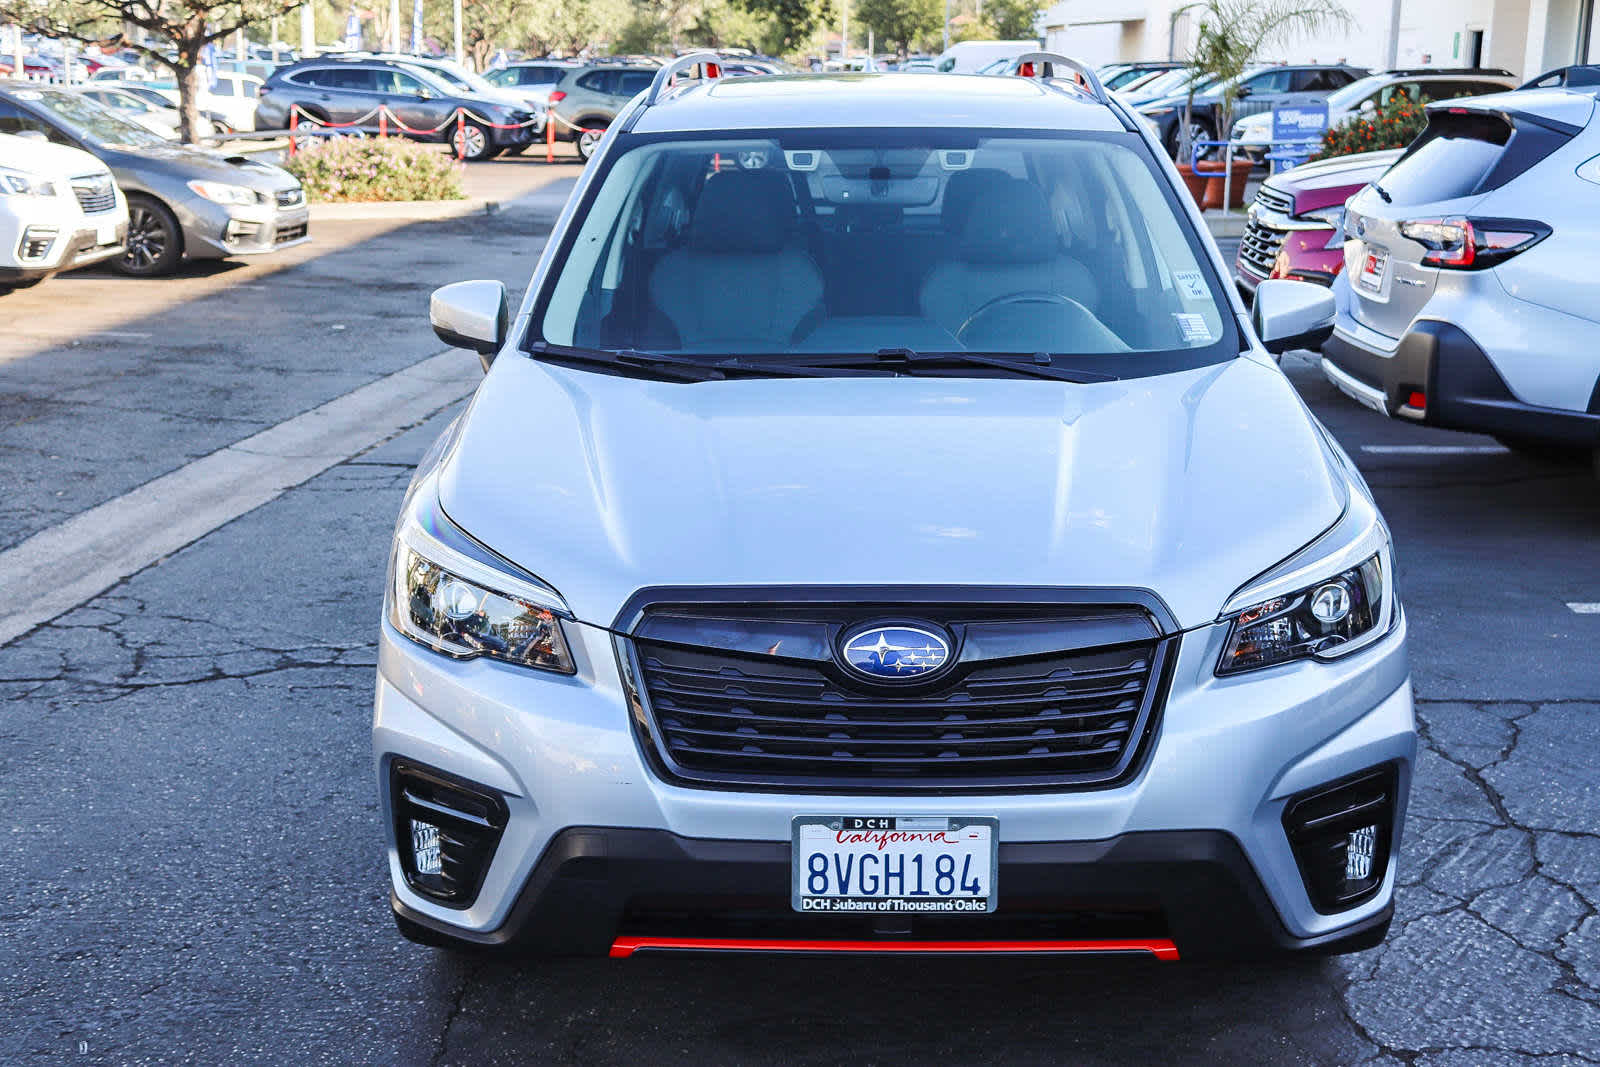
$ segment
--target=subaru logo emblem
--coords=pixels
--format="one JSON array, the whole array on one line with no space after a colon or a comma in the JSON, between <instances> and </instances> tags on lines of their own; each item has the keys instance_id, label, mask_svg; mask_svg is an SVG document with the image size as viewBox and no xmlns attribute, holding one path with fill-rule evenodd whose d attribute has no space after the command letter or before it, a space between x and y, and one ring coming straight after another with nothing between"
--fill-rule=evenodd
<instances>
[{"instance_id":1,"label":"subaru logo emblem","mask_svg":"<svg viewBox=\"0 0 1600 1067\"><path fill-rule=\"evenodd\" d=\"M931 625L873 623L848 633L842 644L841 662L851 673L878 682L910 681L924 678L949 666L952 656L951 641Z\"/></svg>"},{"instance_id":2,"label":"subaru logo emblem","mask_svg":"<svg viewBox=\"0 0 1600 1067\"><path fill-rule=\"evenodd\" d=\"M1355 221L1355 231L1358 236L1364 236L1366 232L1366 220L1362 217L1358 217Z\"/></svg>"}]
</instances>

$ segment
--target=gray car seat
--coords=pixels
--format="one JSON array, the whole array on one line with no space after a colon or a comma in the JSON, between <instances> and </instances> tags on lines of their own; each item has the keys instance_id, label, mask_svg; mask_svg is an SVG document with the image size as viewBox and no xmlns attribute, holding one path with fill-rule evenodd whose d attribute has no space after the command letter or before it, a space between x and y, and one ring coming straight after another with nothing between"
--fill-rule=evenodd
<instances>
[{"instance_id":1,"label":"gray car seat","mask_svg":"<svg viewBox=\"0 0 1600 1067\"><path fill-rule=\"evenodd\" d=\"M672 324L682 348L719 352L779 350L821 320L823 281L815 261L796 242L796 216L792 191L784 175L776 171L731 171L712 175L699 195L684 247L665 255L650 274L649 290L652 304Z\"/></svg>"}]
</instances>

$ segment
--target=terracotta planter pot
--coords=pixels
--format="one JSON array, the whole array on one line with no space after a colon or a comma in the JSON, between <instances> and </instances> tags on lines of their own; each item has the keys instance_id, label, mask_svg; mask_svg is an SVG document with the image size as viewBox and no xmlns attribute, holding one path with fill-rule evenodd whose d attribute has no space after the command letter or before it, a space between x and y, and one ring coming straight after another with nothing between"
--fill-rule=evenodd
<instances>
[{"instance_id":1,"label":"terracotta planter pot","mask_svg":"<svg viewBox=\"0 0 1600 1067\"><path fill-rule=\"evenodd\" d=\"M1203 209L1221 208L1223 204L1225 184L1224 167L1220 161L1208 161L1202 160L1197 168L1199 176L1204 177L1205 187L1200 204ZM1253 167L1252 163L1245 159L1235 159L1233 163L1229 207L1233 209L1242 208L1244 201L1245 187Z\"/></svg>"},{"instance_id":2,"label":"terracotta planter pot","mask_svg":"<svg viewBox=\"0 0 1600 1067\"><path fill-rule=\"evenodd\" d=\"M1208 180L1207 176L1203 173L1197 174L1190 165L1179 163L1178 168L1181 178L1198 206L1203 203L1203 196Z\"/></svg>"}]
</instances>

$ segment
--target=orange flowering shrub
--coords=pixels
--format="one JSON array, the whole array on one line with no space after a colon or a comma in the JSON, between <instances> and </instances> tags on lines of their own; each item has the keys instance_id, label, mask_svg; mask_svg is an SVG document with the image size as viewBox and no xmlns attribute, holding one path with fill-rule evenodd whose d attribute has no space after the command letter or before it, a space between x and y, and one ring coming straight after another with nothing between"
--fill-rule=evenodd
<instances>
[{"instance_id":1,"label":"orange flowering shrub","mask_svg":"<svg viewBox=\"0 0 1600 1067\"><path fill-rule=\"evenodd\" d=\"M1408 146L1426 127L1426 115L1423 106L1427 101L1426 97L1413 101L1403 92L1396 92L1389 101L1375 112L1360 113L1325 132L1321 148L1313 160Z\"/></svg>"}]
</instances>

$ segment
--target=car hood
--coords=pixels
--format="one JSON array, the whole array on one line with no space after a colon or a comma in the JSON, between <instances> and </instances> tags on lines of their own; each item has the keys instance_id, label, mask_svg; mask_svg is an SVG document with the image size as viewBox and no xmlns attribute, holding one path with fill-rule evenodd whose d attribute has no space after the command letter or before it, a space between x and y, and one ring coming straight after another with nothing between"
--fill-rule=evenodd
<instances>
[{"instance_id":1,"label":"car hood","mask_svg":"<svg viewBox=\"0 0 1600 1067\"><path fill-rule=\"evenodd\" d=\"M1379 178L1403 154L1404 148L1345 156L1304 164L1270 177L1266 184L1293 198L1295 213L1301 213L1343 203L1362 188Z\"/></svg>"},{"instance_id":2,"label":"car hood","mask_svg":"<svg viewBox=\"0 0 1600 1067\"><path fill-rule=\"evenodd\" d=\"M269 192L298 185L298 180L282 168L242 156L225 156L215 152L175 145L146 147L104 147L98 153L111 168L126 167L148 173L152 171L167 174L181 181L211 180L243 185Z\"/></svg>"},{"instance_id":3,"label":"car hood","mask_svg":"<svg viewBox=\"0 0 1600 1067\"><path fill-rule=\"evenodd\" d=\"M59 145L29 137L19 137L8 134L0 134L0 164L36 174L49 179L67 179L78 176L103 173L108 168L90 153L69 146Z\"/></svg>"},{"instance_id":4,"label":"car hood","mask_svg":"<svg viewBox=\"0 0 1600 1067\"><path fill-rule=\"evenodd\" d=\"M1349 489L1292 388L1279 371L1246 358L1187 372L1086 386L1022 379L879 378L750 380L691 384L659 383L558 368L509 354L499 359L476 396L438 480L441 505L454 522L481 542L556 587L580 620L610 626L631 594L651 586L933 585L1137 588L1155 591L1185 628L1211 621L1237 587L1306 544L1337 520Z\"/></svg>"}]
</instances>

